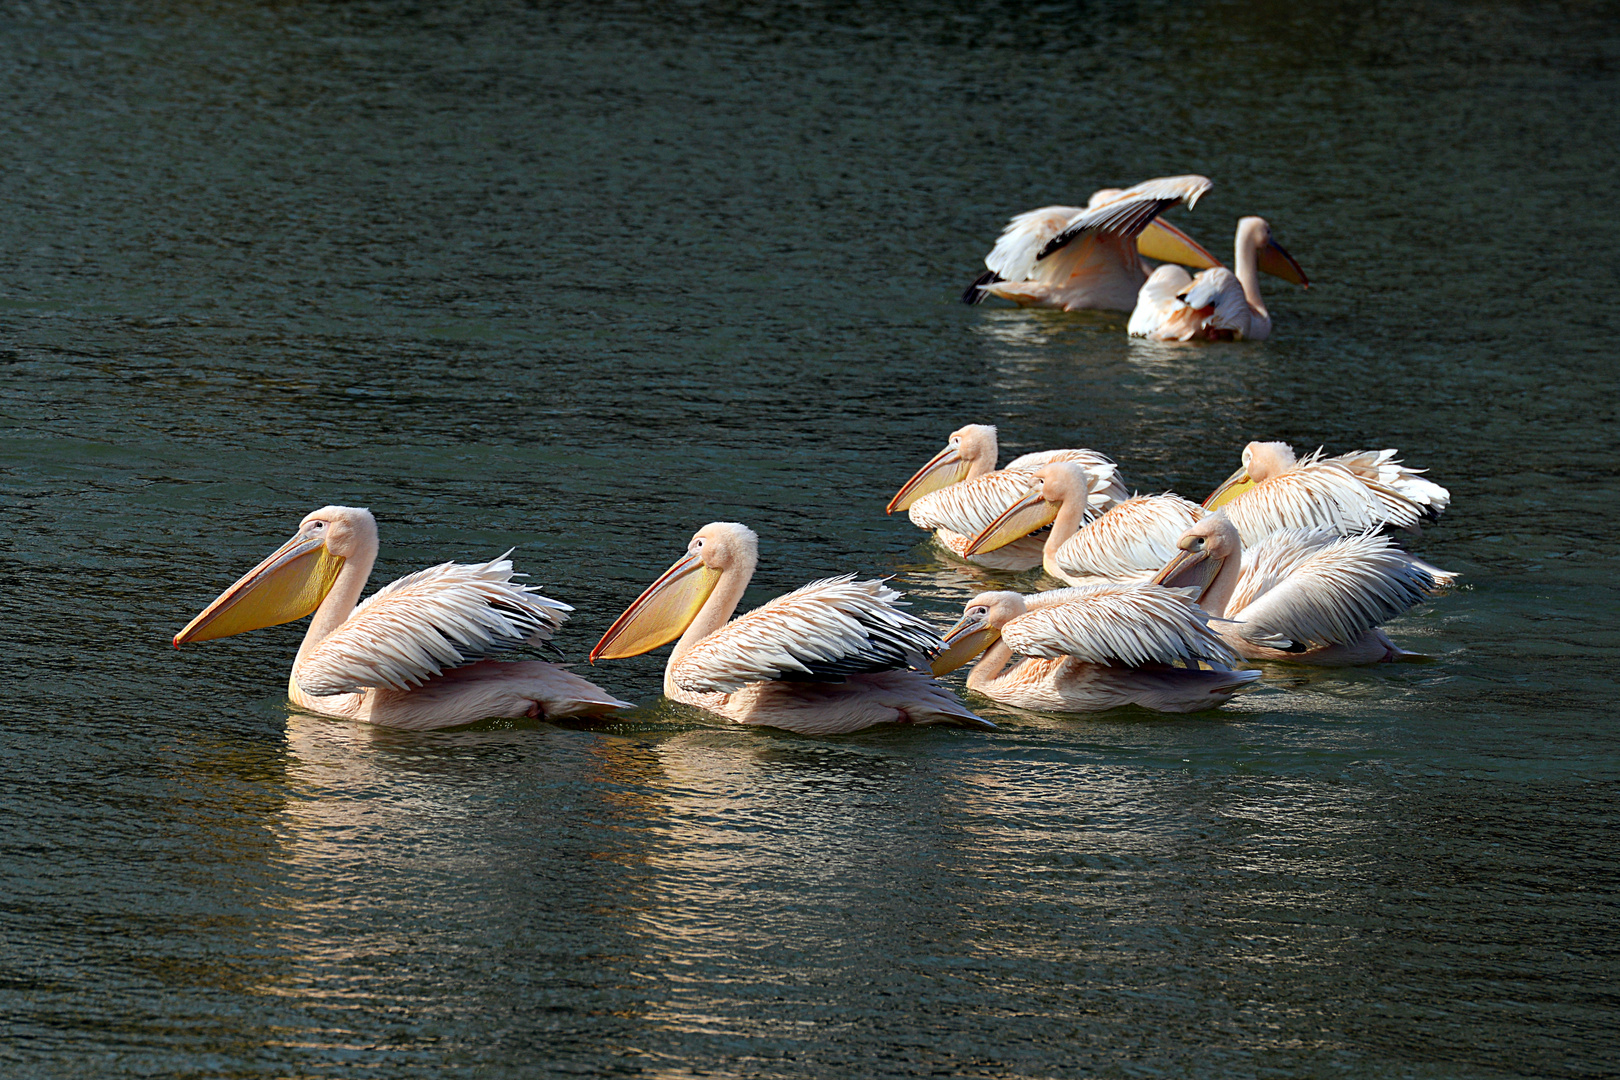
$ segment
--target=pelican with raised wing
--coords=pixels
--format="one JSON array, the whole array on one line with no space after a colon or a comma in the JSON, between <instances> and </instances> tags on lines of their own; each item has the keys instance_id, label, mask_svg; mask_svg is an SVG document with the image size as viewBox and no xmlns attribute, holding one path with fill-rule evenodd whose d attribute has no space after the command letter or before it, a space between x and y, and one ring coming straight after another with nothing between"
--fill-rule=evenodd
<instances>
[{"instance_id":1,"label":"pelican with raised wing","mask_svg":"<svg viewBox=\"0 0 1620 1080\"><path fill-rule=\"evenodd\" d=\"M1241 508L1231 515L1246 543L1255 543L1242 524L1264 505L1270 514L1281 516L1293 527L1326 526L1342 532L1359 531L1385 522L1413 530L1420 522L1437 520L1449 506L1450 491L1424 478L1425 470L1407 468L1397 459L1398 450L1360 451L1324 458L1321 448L1300 460L1285 442L1249 442L1241 453L1241 466L1203 502L1206 509Z\"/></svg>"},{"instance_id":2,"label":"pelican with raised wing","mask_svg":"<svg viewBox=\"0 0 1620 1080\"><path fill-rule=\"evenodd\" d=\"M1006 591L981 593L967 603L962 618L945 636L946 648L933 669L940 675L984 654L967 678L967 687L1006 704L1036 710L1070 712L1096 711L1132 704L1163 712L1187 712L1217 707L1262 675L1260 671L1234 670L1239 660L1209 626L1209 616L1184 595L1152 584L1061 589L1028 596ZM1009 668L1014 656L1024 657Z\"/></svg>"},{"instance_id":3,"label":"pelican with raised wing","mask_svg":"<svg viewBox=\"0 0 1620 1080\"><path fill-rule=\"evenodd\" d=\"M1042 564L1047 574L1076 586L1106 583L1148 582L1176 552L1175 540L1205 514L1202 507L1174 494L1133 496L1086 521L1098 480L1089 470L1070 462L1052 462L1030 474L1028 492L971 540L964 552L971 558L1011 543L1026 542L1042 529L1049 529L1042 547Z\"/></svg>"},{"instance_id":4,"label":"pelican with raised wing","mask_svg":"<svg viewBox=\"0 0 1620 1080\"><path fill-rule=\"evenodd\" d=\"M900 595L879 580L855 581L853 574L815 582L777 598L734 620L730 619L757 567L758 535L741 524L717 522L702 527L690 540L686 553L619 617L589 655L591 660L637 656L679 638L664 671L664 694L740 723L814 734L846 733L885 723L938 724L991 728L928 672L943 643L930 626L895 605Z\"/></svg>"},{"instance_id":5,"label":"pelican with raised wing","mask_svg":"<svg viewBox=\"0 0 1620 1080\"><path fill-rule=\"evenodd\" d=\"M1195 278L1180 266L1168 264L1157 267L1142 285L1133 305L1127 331L1131 336L1167 341L1210 340L1266 340L1273 324L1260 292L1259 270L1308 289L1309 282L1296 260L1273 239L1270 224L1260 217L1246 217L1239 220L1234 245L1235 272L1219 266L1201 271Z\"/></svg>"},{"instance_id":6,"label":"pelican with raised wing","mask_svg":"<svg viewBox=\"0 0 1620 1080\"><path fill-rule=\"evenodd\" d=\"M971 540L1028 491L1030 473L1055 461L1070 461L1083 467L1098 480L1086 513L1098 513L1128 496L1115 464L1103 455L1089 449L1062 449L1033 452L1014 459L1004 469L994 470L998 452L997 429L990 425L969 424L951 433L945 447L918 470L901 488L887 506L886 513L905 510L915 525L933 532L940 545L957 557L994 569L1025 570L1041 565L1043 537L1021 538L974 556L965 554Z\"/></svg>"},{"instance_id":7,"label":"pelican with raised wing","mask_svg":"<svg viewBox=\"0 0 1620 1080\"><path fill-rule=\"evenodd\" d=\"M1184 202L1190 210L1213 183L1203 176L1189 175L1149 180L1127 189L1106 189L1095 192L1085 208L1049 205L1013 217L984 261L988 269L966 289L962 301L974 305L992 294L1025 306L1132 311L1147 274L1141 257L1205 268L1221 267L1219 260L1177 228L1159 219L1161 213Z\"/></svg>"},{"instance_id":8,"label":"pelican with raised wing","mask_svg":"<svg viewBox=\"0 0 1620 1080\"><path fill-rule=\"evenodd\" d=\"M1195 588L1200 605L1218 620L1213 628L1241 657L1333 666L1341 666L1424 659L1421 655L1400 650L1378 627L1453 583L1455 576L1395 547L1388 537L1372 532L1340 537L1329 530L1290 529L1276 532L1252 548L1245 548L1226 511L1217 511L1190 528L1177 542L1178 553L1153 580L1169 588Z\"/></svg>"},{"instance_id":9,"label":"pelican with raised wing","mask_svg":"<svg viewBox=\"0 0 1620 1080\"><path fill-rule=\"evenodd\" d=\"M455 726L489 718L549 718L600 714L631 707L557 664L540 661L494 662L491 655L547 642L573 608L513 581L513 565L505 556L482 564L446 563L400 578L357 605L378 553L378 527L369 509L329 506L305 516L294 536L215 600L173 638L176 647L314 616L294 661L288 685L289 698L301 711L415 730Z\"/></svg>"}]
</instances>

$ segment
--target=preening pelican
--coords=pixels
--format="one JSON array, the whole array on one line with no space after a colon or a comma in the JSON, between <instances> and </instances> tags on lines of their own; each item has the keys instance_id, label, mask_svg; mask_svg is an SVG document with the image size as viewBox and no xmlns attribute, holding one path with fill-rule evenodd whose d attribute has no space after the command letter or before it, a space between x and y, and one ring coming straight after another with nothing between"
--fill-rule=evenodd
<instances>
[{"instance_id":1,"label":"preening pelican","mask_svg":"<svg viewBox=\"0 0 1620 1080\"><path fill-rule=\"evenodd\" d=\"M1025 570L1041 565L1043 537L1016 540L975 557L965 554L972 538L1027 492L1030 473L1054 461L1070 461L1085 467L1100 481L1089 504L1090 512L1099 512L1128 496L1113 461L1089 449L1060 449L1020 455L1001 470L993 471L998 453L997 432L995 426L970 424L951 433L947 445L912 476L889 502L886 513L905 509L915 525L933 531L939 543L952 554L992 569Z\"/></svg>"},{"instance_id":2,"label":"preening pelican","mask_svg":"<svg viewBox=\"0 0 1620 1080\"><path fill-rule=\"evenodd\" d=\"M693 535L685 554L620 616L589 655L591 660L637 656L680 637L665 668L664 691L670 698L714 712L736 722L814 734L847 733L883 723L945 724L992 728L929 674L930 664L944 645L930 626L894 605L900 595L879 580L855 581L853 575L812 582L728 623L757 566L757 534L740 524L714 522Z\"/></svg>"},{"instance_id":3,"label":"preening pelican","mask_svg":"<svg viewBox=\"0 0 1620 1080\"><path fill-rule=\"evenodd\" d=\"M1127 189L1105 189L1094 193L1086 208L1047 206L1012 217L984 263L989 268L962 294L963 303L977 304L987 295L1001 296L1024 306L1131 311L1147 275L1140 256L1202 268L1221 267L1219 260L1178 229L1157 219L1159 214L1184 201L1190 210L1213 183L1203 176L1189 175L1149 180Z\"/></svg>"},{"instance_id":4,"label":"preening pelican","mask_svg":"<svg viewBox=\"0 0 1620 1080\"><path fill-rule=\"evenodd\" d=\"M1073 712L1101 710L1131 704L1166 712L1185 712L1218 707L1243 687L1261 677L1260 671L1232 670L1239 661L1228 646L1208 628L1209 616L1183 594L1144 584L1063 589L1027 596L1012 592L985 592L968 601L962 619L945 635L946 649L935 665L936 674L955 669L983 651L984 656L969 675L967 686L996 700L1028 709ZM1007 670L1014 654L1026 657Z\"/></svg>"},{"instance_id":5,"label":"preening pelican","mask_svg":"<svg viewBox=\"0 0 1620 1080\"><path fill-rule=\"evenodd\" d=\"M1388 537L1370 532L1343 537L1326 530L1283 530L1246 550L1226 511L1218 511L1191 527L1178 541L1179 552L1153 581L1171 588L1193 587L1199 590L1198 602L1215 618L1214 629L1241 657L1337 666L1423 659L1394 645L1378 627L1454 581L1456 577L1396 548Z\"/></svg>"},{"instance_id":6,"label":"preening pelican","mask_svg":"<svg viewBox=\"0 0 1620 1080\"><path fill-rule=\"evenodd\" d=\"M969 558L1017 541L1050 526L1042 550L1042 564L1047 574L1076 586L1105 583L1147 582L1175 555L1175 542L1185 530L1204 515L1202 507L1174 494L1135 496L1118 503L1099 516L1085 520L1097 484L1096 475L1071 462L1054 462L1032 472L1029 491L971 540L965 550Z\"/></svg>"},{"instance_id":7,"label":"preening pelican","mask_svg":"<svg viewBox=\"0 0 1620 1080\"><path fill-rule=\"evenodd\" d=\"M1422 521L1437 519L1449 505L1449 491L1421 477L1422 470L1407 469L1395 457L1397 450L1361 451L1326 459L1320 449L1298 460L1291 446L1281 442L1251 442L1242 450L1242 465L1203 502L1206 509L1224 509L1246 545L1252 545L1277 528L1327 528L1345 536L1388 524L1414 531Z\"/></svg>"},{"instance_id":8,"label":"preening pelican","mask_svg":"<svg viewBox=\"0 0 1620 1080\"><path fill-rule=\"evenodd\" d=\"M1270 224L1260 217L1240 218L1234 244L1235 273L1217 265L1192 277L1178 265L1161 265L1147 278L1134 302L1127 330L1131 336L1170 341L1205 340L1265 340L1271 332L1271 319L1261 295L1258 270L1308 288L1309 281L1293 257L1272 239Z\"/></svg>"},{"instance_id":9,"label":"preening pelican","mask_svg":"<svg viewBox=\"0 0 1620 1080\"><path fill-rule=\"evenodd\" d=\"M541 661L493 662L486 659L496 653L548 641L573 608L512 581L514 567L506 557L474 565L447 563L400 578L356 606L379 550L376 521L368 509L329 506L305 516L294 536L228 589L173 638L176 647L314 616L293 664L287 692L296 707L317 714L415 730L454 726L488 718L557 717L605 713L631 706L559 666Z\"/></svg>"}]
</instances>

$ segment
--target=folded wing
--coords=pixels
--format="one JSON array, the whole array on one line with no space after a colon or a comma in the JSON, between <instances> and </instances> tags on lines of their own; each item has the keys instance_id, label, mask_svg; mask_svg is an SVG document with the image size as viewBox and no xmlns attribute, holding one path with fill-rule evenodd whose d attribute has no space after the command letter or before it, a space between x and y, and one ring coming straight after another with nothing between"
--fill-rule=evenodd
<instances>
[{"instance_id":1,"label":"folded wing","mask_svg":"<svg viewBox=\"0 0 1620 1080\"><path fill-rule=\"evenodd\" d=\"M1215 667L1236 667L1239 658L1208 626L1210 616L1180 592L1149 584L1091 586L1045 592L1030 600L1035 609L1008 622L1002 629L1002 638L1014 652L1027 656L1050 658L1069 656L1091 663L1123 665L1207 663Z\"/></svg>"},{"instance_id":2,"label":"folded wing","mask_svg":"<svg viewBox=\"0 0 1620 1080\"><path fill-rule=\"evenodd\" d=\"M1243 554L1243 570L1226 612L1237 635L1257 645L1277 649L1301 649L1354 642L1365 633L1415 606L1453 577L1400 550L1385 536L1372 532L1340 537L1321 530L1289 530L1277 533Z\"/></svg>"},{"instance_id":3,"label":"folded wing","mask_svg":"<svg viewBox=\"0 0 1620 1080\"><path fill-rule=\"evenodd\" d=\"M374 686L407 691L448 670L521 646L542 644L566 619L571 606L538 594L538 587L516 584L510 559L505 556L482 564L446 563L397 579L357 606L346 621L298 664L293 676L307 693L318 696L357 692Z\"/></svg>"},{"instance_id":4,"label":"folded wing","mask_svg":"<svg viewBox=\"0 0 1620 1080\"><path fill-rule=\"evenodd\" d=\"M810 583L739 617L700 642L671 668L670 674L677 686L692 692L735 692L750 683L766 681L838 681L855 674L910 668L926 672L944 643L930 626L896 606L901 595L878 580L855 581L853 574Z\"/></svg>"}]
</instances>

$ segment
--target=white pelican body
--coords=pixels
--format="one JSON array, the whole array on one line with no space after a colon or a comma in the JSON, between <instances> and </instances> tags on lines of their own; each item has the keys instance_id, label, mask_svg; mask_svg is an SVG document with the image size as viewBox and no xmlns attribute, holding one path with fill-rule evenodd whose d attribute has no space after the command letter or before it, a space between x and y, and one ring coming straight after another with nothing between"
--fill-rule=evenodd
<instances>
[{"instance_id":1,"label":"white pelican body","mask_svg":"<svg viewBox=\"0 0 1620 1080\"><path fill-rule=\"evenodd\" d=\"M1219 266L1204 270L1193 278L1181 267L1169 264L1158 267L1141 287L1127 327L1130 336L1171 341L1204 340L1266 340L1271 332L1271 318L1261 296L1258 273L1262 270L1308 288L1309 281L1293 258L1272 239L1270 225L1260 217L1245 217L1239 221L1234 246L1235 273Z\"/></svg>"},{"instance_id":2,"label":"white pelican body","mask_svg":"<svg viewBox=\"0 0 1620 1080\"><path fill-rule=\"evenodd\" d=\"M1092 712L1132 704L1164 712L1187 712L1218 707L1240 689L1262 676L1258 671L1232 670L1238 659L1208 625L1208 615L1182 594L1150 584L1055 590L1026 597L1014 592L985 592L967 603L962 619L946 635L947 651L936 664L936 670L958 666L983 650L985 654L969 675L967 687L1003 703L1041 711ZM1026 657L1008 668L1015 654Z\"/></svg>"},{"instance_id":3,"label":"white pelican body","mask_svg":"<svg viewBox=\"0 0 1620 1080\"><path fill-rule=\"evenodd\" d=\"M1023 571L1041 565L1043 537L1020 538L994 550L975 555L966 554L973 538L1027 492L1030 474L1051 462L1064 461L1076 463L1097 477L1097 484L1088 512L1098 512L1127 496L1113 461L1088 449L1063 449L1035 452L1018 457L1001 470L994 470L999 447L994 425L967 425L950 434L947 445L912 476L887 505L888 514L904 508L915 525L933 531L939 544L955 556L992 569Z\"/></svg>"},{"instance_id":4,"label":"white pelican body","mask_svg":"<svg viewBox=\"0 0 1620 1080\"><path fill-rule=\"evenodd\" d=\"M1242 452L1242 465L1203 502L1207 510L1224 509L1245 545L1251 546L1279 528L1326 528L1345 536L1388 524L1412 531L1423 521L1437 519L1449 504L1449 492L1399 463L1396 450L1361 451L1326 459L1319 450L1298 460L1289 444L1278 442L1250 442Z\"/></svg>"},{"instance_id":5,"label":"white pelican body","mask_svg":"<svg viewBox=\"0 0 1620 1080\"><path fill-rule=\"evenodd\" d=\"M1099 516L1085 521L1098 482L1088 471L1069 462L1053 462L1029 474L1027 492L970 541L967 551L973 556L1016 538L1031 539L1033 531L1050 526L1042 550L1042 565L1047 573L1072 585L1143 583L1151 579L1176 552L1175 541L1205 514L1201 506L1173 494L1135 496L1118 503Z\"/></svg>"},{"instance_id":6,"label":"white pelican body","mask_svg":"<svg viewBox=\"0 0 1620 1080\"><path fill-rule=\"evenodd\" d=\"M1327 530L1283 530L1246 551L1226 512L1216 512L1189 529L1178 542L1179 553L1154 580L1158 585L1199 588L1199 603L1216 619L1215 630L1241 657L1333 666L1422 659L1395 646L1377 626L1404 612L1454 581L1456 577L1396 548L1386 536L1369 533L1340 537Z\"/></svg>"},{"instance_id":7,"label":"white pelican body","mask_svg":"<svg viewBox=\"0 0 1620 1080\"><path fill-rule=\"evenodd\" d=\"M202 641L313 616L289 677L288 696L300 710L415 730L454 726L488 718L553 717L600 714L631 706L557 665L540 661L491 662L490 654L548 641L572 608L513 581L512 563L504 557L477 565L446 563L399 579L356 606L378 553L377 525L369 510L331 506L306 515L295 536L225 592L174 637L174 645Z\"/></svg>"},{"instance_id":8,"label":"white pelican body","mask_svg":"<svg viewBox=\"0 0 1620 1080\"><path fill-rule=\"evenodd\" d=\"M963 303L976 304L994 294L1024 306L1131 311L1147 274L1141 256L1201 267L1220 267L1220 262L1183 232L1157 219L1159 214L1184 201L1190 210L1213 183L1204 177L1191 175L1150 180L1125 190L1105 189L1094 193L1086 208L1047 206L1012 217L984 263L989 269L963 292Z\"/></svg>"},{"instance_id":9,"label":"white pelican body","mask_svg":"<svg viewBox=\"0 0 1620 1080\"><path fill-rule=\"evenodd\" d=\"M680 636L664 671L664 692L671 698L745 724L776 727L808 734L846 733L885 723L944 724L992 728L929 674L929 663L944 645L930 627L893 604L900 596L879 580L856 582L852 575L811 583L729 622L757 566L757 536L741 524L713 523L696 532L683 556L621 615L590 654L591 660L639 655Z\"/></svg>"}]
</instances>

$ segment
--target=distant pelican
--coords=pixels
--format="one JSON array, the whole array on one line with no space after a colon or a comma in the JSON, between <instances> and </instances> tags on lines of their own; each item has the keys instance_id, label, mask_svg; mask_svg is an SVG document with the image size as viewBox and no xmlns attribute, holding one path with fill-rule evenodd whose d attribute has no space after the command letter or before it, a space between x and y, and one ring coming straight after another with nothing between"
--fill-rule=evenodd
<instances>
[{"instance_id":1,"label":"distant pelican","mask_svg":"<svg viewBox=\"0 0 1620 1080\"><path fill-rule=\"evenodd\" d=\"M929 674L930 663L944 645L930 626L894 605L900 596L879 580L855 581L852 575L813 582L729 622L757 566L757 534L740 524L714 522L693 535L685 554L620 616L589 655L591 660L637 656L680 637L665 668L664 691L668 697L718 714L736 722L814 734L847 733L883 723L942 724L991 728Z\"/></svg>"},{"instance_id":2,"label":"distant pelican","mask_svg":"<svg viewBox=\"0 0 1620 1080\"><path fill-rule=\"evenodd\" d=\"M1026 597L1014 592L985 592L969 600L961 620L945 635L947 649L934 666L940 675L984 654L967 679L967 687L999 701L1027 709L1067 712L1096 711L1131 704L1166 712L1187 712L1218 707L1240 689L1262 676L1260 671L1232 670L1239 660L1208 627L1208 615L1184 596L1152 584L1062 589ZM1026 657L1007 669L1014 655Z\"/></svg>"},{"instance_id":3,"label":"distant pelican","mask_svg":"<svg viewBox=\"0 0 1620 1080\"><path fill-rule=\"evenodd\" d=\"M573 608L512 582L513 566L505 557L478 565L447 563L400 578L356 606L378 552L377 523L368 509L329 506L305 516L296 535L223 593L173 638L176 647L314 616L295 659L287 688L291 702L304 711L411 730L449 727L488 718L555 717L600 714L632 706L557 665L540 661L490 662L490 655L547 641Z\"/></svg>"},{"instance_id":4,"label":"distant pelican","mask_svg":"<svg viewBox=\"0 0 1620 1080\"><path fill-rule=\"evenodd\" d=\"M1395 646L1377 626L1403 613L1456 578L1395 547L1387 537L1370 532L1342 537L1325 530L1284 530L1246 551L1226 511L1219 511L1192 526L1178 541L1179 552L1153 580L1158 585L1199 589L1198 602L1215 618L1214 629L1241 657L1333 666L1424 659Z\"/></svg>"},{"instance_id":5,"label":"distant pelican","mask_svg":"<svg viewBox=\"0 0 1620 1080\"><path fill-rule=\"evenodd\" d=\"M1203 176L1189 175L1150 180L1124 190L1106 189L1094 193L1087 207L1047 206L1012 217L984 263L989 269L968 287L961 300L973 305L995 294L1024 306L1131 311L1147 275L1140 256L1202 268L1221 267L1221 262L1180 230L1157 219L1159 214L1184 201L1190 210L1213 183Z\"/></svg>"},{"instance_id":6,"label":"distant pelican","mask_svg":"<svg viewBox=\"0 0 1620 1080\"><path fill-rule=\"evenodd\" d=\"M1071 462L1053 462L1031 473L1029 491L971 540L964 551L971 558L1025 538L1049 526L1042 550L1042 564L1047 574L1076 586L1104 583L1147 582L1175 553L1175 540L1205 514L1201 506L1174 494L1137 495L1116 504L1102 514L1085 521L1098 481L1088 470Z\"/></svg>"},{"instance_id":7,"label":"distant pelican","mask_svg":"<svg viewBox=\"0 0 1620 1080\"><path fill-rule=\"evenodd\" d=\"M1260 341L1269 337L1272 320L1261 296L1258 270L1308 288L1309 281L1293 257L1272 239L1270 224L1260 217L1245 217L1239 221L1235 241L1235 272L1217 266L1192 277L1178 265L1160 265L1140 288L1127 329L1131 336L1170 341L1238 339Z\"/></svg>"},{"instance_id":8,"label":"distant pelican","mask_svg":"<svg viewBox=\"0 0 1620 1080\"><path fill-rule=\"evenodd\" d=\"M1042 564L1042 538L1015 541L977 557L964 554L972 538L1027 492L1030 473L1053 461L1069 461L1084 466L1100 480L1089 509L1096 513L1127 496L1116 466L1107 457L1089 449L1061 449L1035 452L1017 457L1002 470L994 471L998 452L997 431L995 426L971 424L952 432L946 445L903 485L887 506L887 514L906 509L914 525L933 531L938 542L955 556L993 569L1026 570Z\"/></svg>"}]
</instances>

